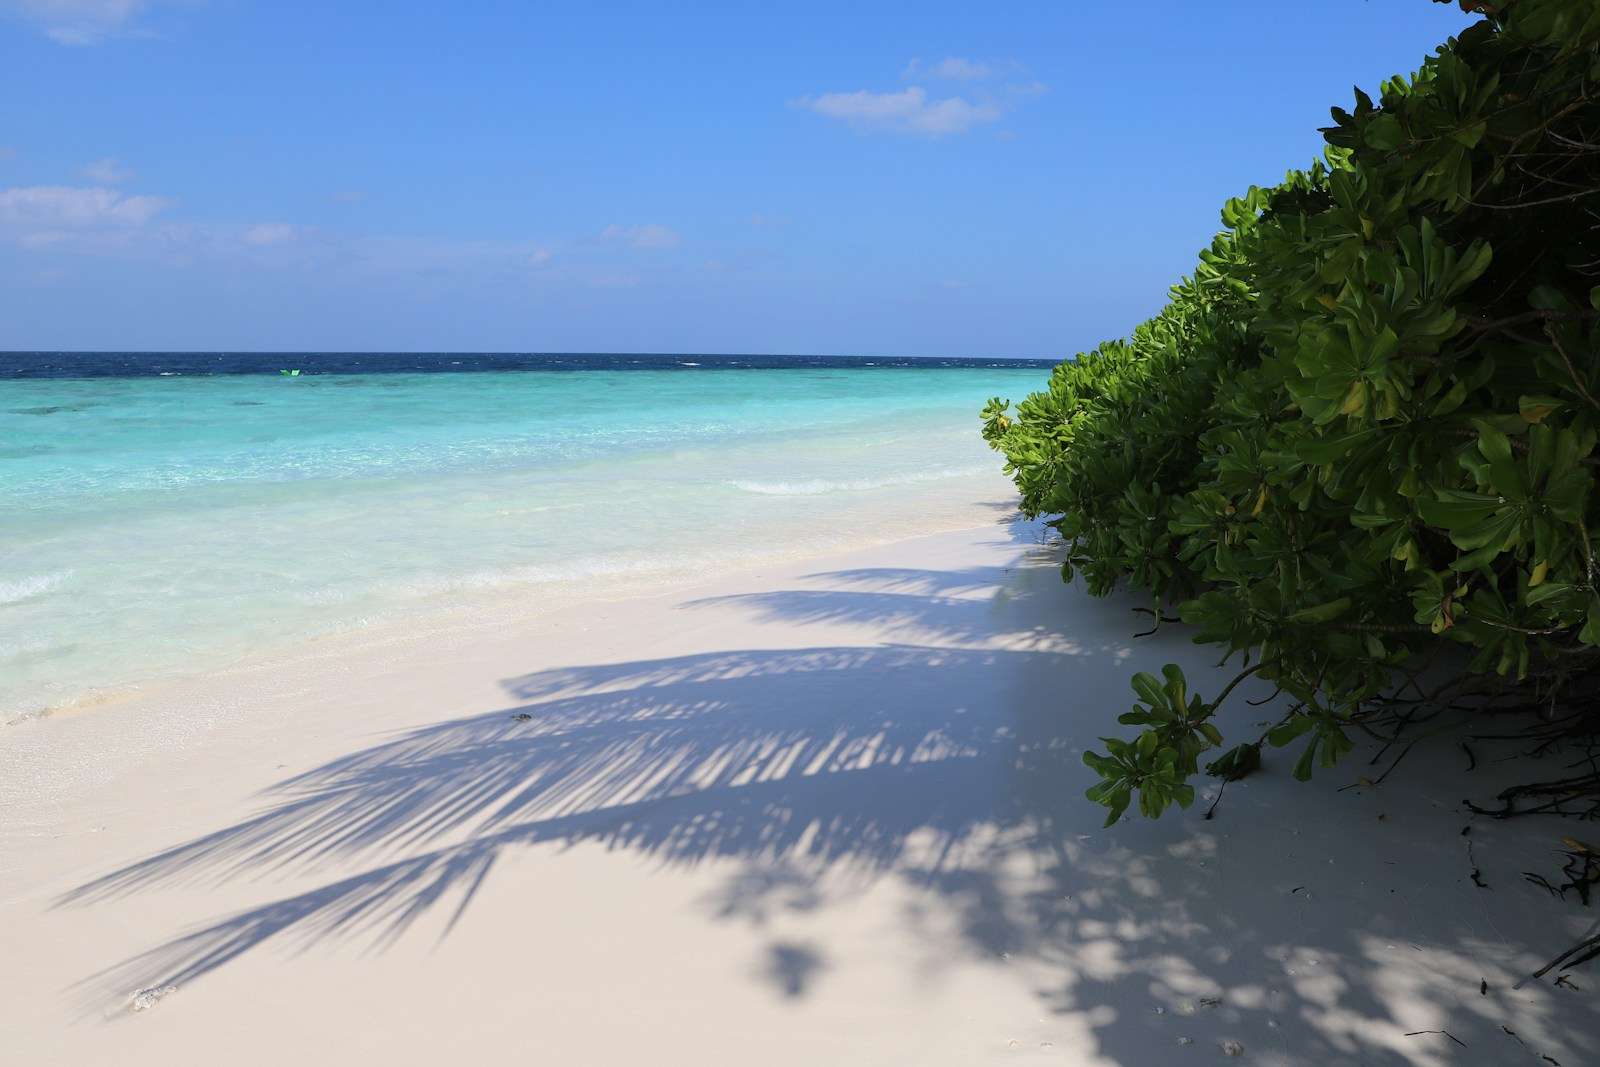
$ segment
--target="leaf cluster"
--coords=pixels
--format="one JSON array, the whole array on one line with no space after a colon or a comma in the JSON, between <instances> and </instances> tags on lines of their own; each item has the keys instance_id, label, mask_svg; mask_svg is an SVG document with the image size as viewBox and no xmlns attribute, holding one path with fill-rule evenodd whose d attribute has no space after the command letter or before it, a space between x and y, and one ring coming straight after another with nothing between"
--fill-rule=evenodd
<instances>
[{"instance_id":1,"label":"leaf cluster","mask_svg":"<svg viewBox=\"0 0 1600 1067\"><path fill-rule=\"evenodd\" d=\"M1253 768L1263 744L1302 744L1296 775L1336 762L1365 713L1444 648L1461 650L1467 669L1547 692L1600 662L1600 593L1593 547L1600 398L1600 0L1503 0L1462 5L1484 17L1431 55L1416 73L1384 82L1376 100L1358 89L1352 108L1334 108L1322 158L1271 188L1253 188L1222 206L1223 228L1152 320L1055 368L1045 389L1013 405L996 397L983 412L985 438L1004 455L1027 515L1047 515L1066 543L1064 577L1081 576L1094 595L1129 585L1176 609L1202 640L1243 659L1292 698L1294 710L1278 728L1213 762L1213 772L1232 778ZM1144 674L1133 681L1142 704L1122 720L1144 730L1085 758L1103 779L1090 794L1116 817L1137 797L1145 815L1190 802L1199 753L1222 742L1209 717L1216 704L1188 695L1174 666L1163 684Z\"/></svg>"}]
</instances>

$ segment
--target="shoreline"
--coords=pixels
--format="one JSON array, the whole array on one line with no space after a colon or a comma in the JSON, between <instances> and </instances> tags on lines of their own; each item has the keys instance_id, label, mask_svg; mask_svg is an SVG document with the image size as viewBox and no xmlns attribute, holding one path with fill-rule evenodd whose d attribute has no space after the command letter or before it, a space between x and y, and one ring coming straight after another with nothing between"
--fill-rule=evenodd
<instances>
[{"instance_id":1,"label":"shoreline","mask_svg":"<svg viewBox=\"0 0 1600 1067\"><path fill-rule=\"evenodd\" d=\"M528 624L528 601L538 600L541 612L664 595L708 582L714 564L704 559L671 565L630 565L567 577L475 584L469 581L424 595L414 605L391 607L368 624L329 623L327 628L282 638L241 656L223 657L191 669L156 674L127 682L87 687L75 698L34 710L14 711L0 721L0 739L6 730L86 714L135 701L156 698L174 687L295 667L303 661L362 654L364 650L426 640L464 642L483 629ZM719 560L714 572L722 578L750 576L766 568L884 546L905 538L876 529L845 544L822 547L804 542L779 548L752 547L737 556L731 566ZM1009 500L973 505L917 534L921 537L973 528L984 511L1017 513ZM992 475L968 476L967 481L988 480Z\"/></svg>"},{"instance_id":2,"label":"shoreline","mask_svg":"<svg viewBox=\"0 0 1600 1067\"><path fill-rule=\"evenodd\" d=\"M1465 778L1455 751L1420 748L1382 789L1339 790L1360 776L1359 758L1304 785L1288 779L1284 755L1229 791L1212 822L1195 810L1101 830L1080 757L1131 700L1130 674L1178 660L1199 688L1222 676L1176 626L1139 641L1131 601L1095 600L1061 584L1053 552L1035 544L1034 525L993 523L764 566L669 591L562 606L513 628L483 628L443 652L436 641L307 659L292 670L188 681L101 714L64 717L7 734L8 746L0 877L0 1043L23 1062L153 1064L214 1059L266 1065L315 1047L321 1059L433 1064L444 1056L610 1063L1155 1063L1218 1059L1233 1040L1253 1064L1500 1063L1530 1051L1577 1064L1600 1032L1591 998L1517 979L1577 938L1591 917L1519 878L1549 865L1552 827L1474 821L1474 861L1492 894L1469 881L1457 796L1493 794L1495 764ZM1224 731L1241 736L1272 710L1240 704ZM134 992L174 988L134 1012Z\"/></svg>"},{"instance_id":3,"label":"shoreline","mask_svg":"<svg viewBox=\"0 0 1600 1067\"><path fill-rule=\"evenodd\" d=\"M0 524L11 549L0 577L0 609L12 631L0 644L0 723L124 698L133 686L285 654L299 635L415 624L464 604L492 603L496 588L508 589L515 623L518 599L569 601L620 584L622 594L727 572L734 567L896 539L915 529L957 528L972 500L1009 495L998 460L976 433L975 411L988 393L1035 384L1033 371L930 368L888 377L747 370L710 379L616 371L603 385L592 373L384 375L196 379L192 388L142 378L14 383L0 426L15 435L7 464L19 505Z\"/></svg>"}]
</instances>

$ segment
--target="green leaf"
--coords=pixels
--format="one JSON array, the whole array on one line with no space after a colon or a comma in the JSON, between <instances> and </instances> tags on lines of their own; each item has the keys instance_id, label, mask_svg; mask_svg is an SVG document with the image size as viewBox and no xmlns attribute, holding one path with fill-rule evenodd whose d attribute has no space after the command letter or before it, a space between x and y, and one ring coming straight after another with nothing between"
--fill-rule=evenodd
<instances>
[{"instance_id":1,"label":"green leaf","mask_svg":"<svg viewBox=\"0 0 1600 1067\"><path fill-rule=\"evenodd\" d=\"M1084 763L1099 774L1108 776L1117 773L1118 769L1117 765L1113 760L1092 751L1085 751L1081 757Z\"/></svg>"},{"instance_id":2,"label":"green leaf","mask_svg":"<svg viewBox=\"0 0 1600 1067\"><path fill-rule=\"evenodd\" d=\"M1529 589L1523 601L1530 607L1537 606L1546 602L1565 598L1577 591L1579 587L1569 583L1546 581Z\"/></svg>"},{"instance_id":3,"label":"green leaf","mask_svg":"<svg viewBox=\"0 0 1600 1067\"><path fill-rule=\"evenodd\" d=\"M1439 417L1457 409L1466 399L1468 390L1465 381L1456 379L1449 390L1435 404L1428 414L1433 417Z\"/></svg>"},{"instance_id":4,"label":"green leaf","mask_svg":"<svg viewBox=\"0 0 1600 1067\"><path fill-rule=\"evenodd\" d=\"M1158 733L1153 730L1147 730L1139 735L1135 747L1140 758L1148 758L1154 754L1159 744L1160 738Z\"/></svg>"},{"instance_id":5,"label":"green leaf","mask_svg":"<svg viewBox=\"0 0 1600 1067\"><path fill-rule=\"evenodd\" d=\"M1450 530L1480 523L1491 517L1504 506L1498 499L1479 494L1455 490L1445 489L1438 491L1436 499L1431 500L1424 498L1417 501L1418 510L1424 521L1431 525Z\"/></svg>"},{"instance_id":6,"label":"green leaf","mask_svg":"<svg viewBox=\"0 0 1600 1067\"><path fill-rule=\"evenodd\" d=\"M1244 743L1234 747L1215 760L1207 764L1206 769L1207 774L1229 780L1242 778L1259 769L1261 762L1259 745L1249 743Z\"/></svg>"},{"instance_id":7,"label":"green leaf","mask_svg":"<svg viewBox=\"0 0 1600 1067\"><path fill-rule=\"evenodd\" d=\"M1295 623L1318 623L1330 621L1346 612L1353 604L1352 598L1347 596L1315 606L1304 608L1294 612L1288 616L1288 621Z\"/></svg>"},{"instance_id":8,"label":"green leaf","mask_svg":"<svg viewBox=\"0 0 1600 1067\"><path fill-rule=\"evenodd\" d=\"M1467 148L1476 147L1486 131L1487 125L1485 121L1480 120L1465 127L1453 131L1450 135L1453 140Z\"/></svg>"},{"instance_id":9,"label":"green leaf","mask_svg":"<svg viewBox=\"0 0 1600 1067\"><path fill-rule=\"evenodd\" d=\"M1109 827L1117 822L1125 812L1131 801L1131 789L1125 784L1107 794L1103 801L1108 809L1108 814L1102 827Z\"/></svg>"},{"instance_id":10,"label":"green leaf","mask_svg":"<svg viewBox=\"0 0 1600 1067\"><path fill-rule=\"evenodd\" d=\"M1404 133L1398 118L1387 112L1381 112L1371 117L1363 131L1363 138L1369 146L1380 151L1388 151L1397 148L1404 139Z\"/></svg>"},{"instance_id":11,"label":"green leaf","mask_svg":"<svg viewBox=\"0 0 1600 1067\"><path fill-rule=\"evenodd\" d=\"M1584 624L1578 636L1581 643L1592 646L1600 646L1600 596L1592 597L1588 607Z\"/></svg>"},{"instance_id":12,"label":"green leaf","mask_svg":"<svg viewBox=\"0 0 1600 1067\"><path fill-rule=\"evenodd\" d=\"M1131 680L1132 687L1143 702L1154 707L1160 707L1165 703L1163 690L1160 681L1150 674L1143 671L1135 674Z\"/></svg>"},{"instance_id":13,"label":"green leaf","mask_svg":"<svg viewBox=\"0 0 1600 1067\"><path fill-rule=\"evenodd\" d=\"M1292 772L1294 777L1300 781L1307 781L1312 777L1314 761L1318 746L1318 738L1314 737L1305 747L1295 764Z\"/></svg>"},{"instance_id":14,"label":"green leaf","mask_svg":"<svg viewBox=\"0 0 1600 1067\"><path fill-rule=\"evenodd\" d=\"M1168 663L1163 666L1162 670L1166 683L1164 688L1171 705L1175 710L1182 711L1187 703L1186 692L1186 679L1181 669L1175 664Z\"/></svg>"},{"instance_id":15,"label":"green leaf","mask_svg":"<svg viewBox=\"0 0 1600 1067\"><path fill-rule=\"evenodd\" d=\"M1521 522L1514 513L1498 514L1471 526L1453 528L1450 533L1451 542L1466 552L1489 547L1499 552L1509 546Z\"/></svg>"},{"instance_id":16,"label":"green leaf","mask_svg":"<svg viewBox=\"0 0 1600 1067\"><path fill-rule=\"evenodd\" d=\"M1368 428L1356 432L1328 437L1309 438L1295 443L1294 454L1304 462L1319 465L1336 462L1358 446L1374 439L1379 432L1376 428Z\"/></svg>"},{"instance_id":17,"label":"green leaf","mask_svg":"<svg viewBox=\"0 0 1600 1067\"><path fill-rule=\"evenodd\" d=\"M1492 247L1485 241L1475 241L1459 261L1451 278L1449 286L1443 295L1448 297L1456 295L1464 290L1487 270L1493 259Z\"/></svg>"},{"instance_id":18,"label":"green leaf","mask_svg":"<svg viewBox=\"0 0 1600 1067\"><path fill-rule=\"evenodd\" d=\"M1519 413L1523 420L1531 424L1539 424L1551 413L1561 410L1565 405L1560 399L1545 395L1525 395L1518 398Z\"/></svg>"},{"instance_id":19,"label":"green leaf","mask_svg":"<svg viewBox=\"0 0 1600 1067\"><path fill-rule=\"evenodd\" d=\"M1569 304L1564 294L1557 288L1548 284L1541 284L1534 287L1529 293L1529 304L1536 309L1547 310L1569 310Z\"/></svg>"},{"instance_id":20,"label":"green leaf","mask_svg":"<svg viewBox=\"0 0 1600 1067\"><path fill-rule=\"evenodd\" d=\"M1273 727L1268 733L1266 739L1275 748L1282 748L1309 730L1314 724L1314 720L1303 714L1295 714L1284 722Z\"/></svg>"},{"instance_id":21,"label":"green leaf","mask_svg":"<svg viewBox=\"0 0 1600 1067\"><path fill-rule=\"evenodd\" d=\"M1483 421L1477 422L1479 452L1491 463L1511 463L1513 453L1509 438L1503 433Z\"/></svg>"}]
</instances>

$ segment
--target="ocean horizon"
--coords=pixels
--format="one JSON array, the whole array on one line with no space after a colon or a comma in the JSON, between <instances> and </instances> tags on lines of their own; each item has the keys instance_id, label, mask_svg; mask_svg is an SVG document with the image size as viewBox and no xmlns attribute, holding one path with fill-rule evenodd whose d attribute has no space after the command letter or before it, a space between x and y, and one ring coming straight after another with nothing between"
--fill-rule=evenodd
<instances>
[{"instance_id":1,"label":"ocean horizon","mask_svg":"<svg viewBox=\"0 0 1600 1067\"><path fill-rule=\"evenodd\" d=\"M297 371L303 374L461 373L495 371L561 372L609 370L739 369L896 368L1001 369L1023 367L1049 369L1059 360L1021 357L880 356L807 354L717 353L655 353L467 351L233 351L86 350L80 351L0 351L0 379L278 374Z\"/></svg>"},{"instance_id":2,"label":"ocean horizon","mask_svg":"<svg viewBox=\"0 0 1600 1067\"><path fill-rule=\"evenodd\" d=\"M903 537L908 511L928 531L973 524L975 501L1004 495L999 459L980 441L978 411L989 395L1019 396L1041 386L1051 361L696 355L457 353L0 353L0 719L11 722L283 650L312 637L410 623L447 608L519 615L567 598L705 576L729 568Z\"/></svg>"}]
</instances>

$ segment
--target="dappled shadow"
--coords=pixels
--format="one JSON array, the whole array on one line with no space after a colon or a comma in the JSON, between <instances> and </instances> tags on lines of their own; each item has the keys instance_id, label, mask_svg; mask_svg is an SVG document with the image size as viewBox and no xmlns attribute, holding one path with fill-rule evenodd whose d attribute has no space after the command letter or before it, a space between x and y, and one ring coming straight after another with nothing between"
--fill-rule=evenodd
<instances>
[{"instance_id":1,"label":"dappled shadow","mask_svg":"<svg viewBox=\"0 0 1600 1067\"><path fill-rule=\"evenodd\" d=\"M962 788L984 786L1014 746L1009 730L971 709L993 702L993 678L1008 673L1017 654L892 646L736 652L541 672L506 684L529 704L424 728L286 780L269 794L274 804L261 815L107 875L69 894L72 904L177 880L208 879L440 844L465 833L471 840L444 846L453 853L551 839L598 838L674 862L692 862L710 855L785 855L793 850L874 867L893 863L911 830L930 825L957 839L974 820L991 816L989 804L965 799ZM893 788L896 781L929 782L947 800L928 808L920 788Z\"/></svg>"},{"instance_id":2,"label":"dappled shadow","mask_svg":"<svg viewBox=\"0 0 1600 1067\"><path fill-rule=\"evenodd\" d=\"M1053 530L1040 519L1027 519L1021 511L1017 500L981 501L977 506L991 513L995 524L1006 527L1015 542L1031 544L1043 544L1047 538L1054 536Z\"/></svg>"},{"instance_id":3,"label":"dappled shadow","mask_svg":"<svg viewBox=\"0 0 1600 1067\"><path fill-rule=\"evenodd\" d=\"M354 937L382 946L436 911L446 934L509 851L592 842L676 869L715 860L732 865L699 904L713 919L754 925L807 923L884 878L906 889L902 920L926 954L903 961L911 974L978 960L1014 969L1048 1017L1086 1027L1099 1056L1127 1065L1170 1062L1180 1037L1211 1046L1238 1038L1254 1063L1423 1065L1513 1062L1511 1055L1569 1055L1577 1035L1596 1032L1592 1007L1560 1018L1546 989L1511 995L1512 982L1560 945L1538 941L1539 923L1499 914L1491 925L1461 918L1476 889L1465 880L1458 836L1378 818L1384 799L1318 782L1285 800L1272 770L1232 791L1219 821L1182 817L1099 830L1099 810L1083 800L1082 750L1129 701L1128 671L1177 659L1201 685L1205 662L1174 633L1157 636L1128 664L1128 604L1061 595L1052 566L945 571L887 568L806 576L824 587L696 602L688 608L797 622L858 622L925 635L915 643L733 651L538 671L504 682L514 703L496 712L416 728L278 784L258 815L108 873L68 894L62 905L86 905L175 885L358 871L197 928L93 977L84 989L102 1002L140 987L188 984L268 942L300 948ZM817 934L772 938L747 973L786 1001L803 1002L842 961ZM1514 874L1490 869L1499 827L1482 827L1479 853L1502 907L1524 901ZM1424 811L1435 800L1389 794L1390 811ZM1468 1043L1466 1053L1441 1036L1403 1032L1439 1029Z\"/></svg>"},{"instance_id":4,"label":"dappled shadow","mask_svg":"<svg viewBox=\"0 0 1600 1067\"><path fill-rule=\"evenodd\" d=\"M856 625L910 639L969 644L1002 641L1009 647L1080 653L1091 650L1124 657L1130 652L1125 626L1112 627L1107 636L1082 630L1064 632L1054 620L1009 586L1015 567L975 567L944 570L921 568L869 568L808 574L803 579L826 588L779 589L690 600L680 606L687 611L738 608L760 621L780 621L803 624ZM1054 565L1050 551L1039 547L1023 557L1022 566L1041 561ZM1131 620L1135 617L1125 605L1108 605L1106 615ZM992 596L977 595L1000 589Z\"/></svg>"},{"instance_id":5,"label":"dappled shadow","mask_svg":"<svg viewBox=\"0 0 1600 1067\"><path fill-rule=\"evenodd\" d=\"M404 858L240 915L161 947L106 976L112 988L190 982L262 941L283 935L305 940L366 932L392 939L426 911L447 902L458 914L505 848L594 840L681 865L721 856L768 862L787 858L874 875L897 864L913 840L954 864L976 827L1019 821L1025 813L993 805L1018 753L1017 732L988 714L1021 653L890 646L738 652L543 672L506 683L527 704L420 729L287 780L272 791L264 813L106 875L71 892L62 903L83 904L160 886L313 870L325 862L366 862L405 852Z\"/></svg>"},{"instance_id":6,"label":"dappled shadow","mask_svg":"<svg viewBox=\"0 0 1600 1067\"><path fill-rule=\"evenodd\" d=\"M819 580L850 587L865 587L877 592L926 596L949 597L979 593L995 588L1012 568L1000 567L984 567L943 570L926 568L880 567L817 572L803 576L808 580Z\"/></svg>"},{"instance_id":7,"label":"dappled shadow","mask_svg":"<svg viewBox=\"0 0 1600 1067\"><path fill-rule=\"evenodd\" d=\"M769 946L761 975L786 998L796 998L805 993L825 965L825 959L817 949L808 945L779 942Z\"/></svg>"},{"instance_id":8,"label":"dappled shadow","mask_svg":"<svg viewBox=\"0 0 1600 1067\"><path fill-rule=\"evenodd\" d=\"M887 592L876 593L832 590L781 590L710 598L684 604L686 609L741 607L751 610L760 621L786 621L807 624L850 624L884 629L899 635L930 637L967 642L984 640L993 633L992 612L988 605L954 597L934 597ZM1061 642L1062 636L1041 625L1006 636L1021 636L1042 646Z\"/></svg>"}]
</instances>

